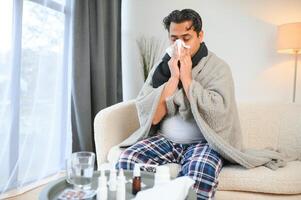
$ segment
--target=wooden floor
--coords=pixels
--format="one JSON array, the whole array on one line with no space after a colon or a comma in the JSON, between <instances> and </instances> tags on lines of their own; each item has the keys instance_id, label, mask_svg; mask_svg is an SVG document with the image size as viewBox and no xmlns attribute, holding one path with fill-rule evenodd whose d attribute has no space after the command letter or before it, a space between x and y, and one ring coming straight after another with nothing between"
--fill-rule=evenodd
<instances>
[{"instance_id":1,"label":"wooden floor","mask_svg":"<svg viewBox=\"0 0 301 200\"><path fill-rule=\"evenodd\" d=\"M15 196L17 197L7 198L7 200L38 200L39 196L39 194L43 189L46 185L41 185L43 186L40 186L37 188L27 192L21 195Z\"/></svg>"},{"instance_id":2,"label":"wooden floor","mask_svg":"<svg viewBox=\"0 0 301 200\"><path fill-rule=\"evenodd\" d=\"M58 173L45 178L36 183L32 185L29 185L27 189L29 188L35 188L33 189L28 191L22 194L9 198L5 198L5 200L38 200L39 198L40 193L47 185L48 184L61 178L66 176L64 171L60 172L58 172ZM5 195L7 196L12 193L15 192L16 194L16 191L12 191L11 193L9 192ZM4 199L0 194L0 200ZM24 188L22 189L26 189L27 188Z\"/></svg>"}]
</instances>

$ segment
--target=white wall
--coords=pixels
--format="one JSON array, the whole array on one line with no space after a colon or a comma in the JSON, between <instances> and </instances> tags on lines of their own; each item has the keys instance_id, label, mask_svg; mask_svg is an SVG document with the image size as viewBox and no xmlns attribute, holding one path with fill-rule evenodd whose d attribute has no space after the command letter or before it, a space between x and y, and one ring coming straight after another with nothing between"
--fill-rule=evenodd
<instances>
[{"instance_id":1,"label":"white wall","mask_svg":"<svg viewBox=\"0 0 301 200\"><path fill-rule=\"evenodd\" d=\"M175 9L191 8L199 12L203 20L203 29L205 33L205 41L209 50L215 53L229 64L232 70L236 88L236 96L238 101L257 101L280 102L290 102L292 98L294 59L292 55L280 54L276 53L276 42L277 26L284 23L301 21L301 0L192 0L151 0L123 0L122 11L122 49L124 100L132 99L136 97L143 83L142 67L140 66L136 39L141 35L158 37L167 39L167 32L163 29L162 19ZM299 66L296 101L301 103L301 56L299 56Z\"/></svg>"}]
</instances>

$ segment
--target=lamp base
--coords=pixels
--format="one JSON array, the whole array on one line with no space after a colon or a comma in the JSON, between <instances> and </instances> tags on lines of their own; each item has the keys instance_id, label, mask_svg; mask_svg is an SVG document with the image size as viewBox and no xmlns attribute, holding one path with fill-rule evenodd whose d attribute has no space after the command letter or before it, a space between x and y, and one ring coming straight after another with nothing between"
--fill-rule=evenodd
<instances>
[{"instance_id":1,"label":"lamp base","mask_svg":"<svg viewBox=\"0 0 301 200\"><path fill-rule=\"evenodd\" d=\"M294 74L294 78L293 93L293 103L295 103L296 94L296 90L297 76L297 71L298 57L299 50L296 50L295 53L295 63Z\"/></svg>"}]
</instances>

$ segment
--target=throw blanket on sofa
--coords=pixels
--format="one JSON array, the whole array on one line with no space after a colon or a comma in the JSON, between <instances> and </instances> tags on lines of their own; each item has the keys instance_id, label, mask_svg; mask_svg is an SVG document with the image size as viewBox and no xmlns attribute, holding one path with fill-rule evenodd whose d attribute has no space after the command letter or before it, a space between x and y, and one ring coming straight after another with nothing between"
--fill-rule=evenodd
<instances>
[{"instance_id":1,"label":"throw blanket on sofa","mask_svg":"<svg viewBox=\"0 0 301 200\"><path fill-rule=\"evenodd\" d=\"M300 159L300 152L288 151L281 152L280 150L266 149L259 150L251 149L242 149L242 143L241 132L234 92L234 86L231 72L228 65L214 54L209 51L207 56L203 58L192 70L192 74L193 80L190 87L190 103L188 100L183 89L177 89L174 95L170 97L166 100L167 108L167 117L179 114L184 119L194 117L200 130L211 147L218 152L226 159L232 163L236 163L248 168L252 168L263 165L272 169L276 169L285 165L287 161ZM136 104L140 126L134 133L120 144L119 147L124 147L132 145L138 141L156 134L154 125L152 127L152 120L159 102L160 97L166 83L156 88L152 87L152 77L155 69L152 69L136 100Z\"/></svg>"}]
</instances>

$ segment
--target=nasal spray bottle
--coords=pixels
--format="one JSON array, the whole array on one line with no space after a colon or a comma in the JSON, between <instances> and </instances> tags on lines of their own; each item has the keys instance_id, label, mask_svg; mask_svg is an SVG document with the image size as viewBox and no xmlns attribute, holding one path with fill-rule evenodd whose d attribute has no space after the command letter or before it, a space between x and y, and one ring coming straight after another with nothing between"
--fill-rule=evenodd
<instances>
[{"instance_id":1,"label":"nasal spray bottle","mask_svg":"<svg viewBox=\"0 0 301 200\"><path fill-rule=\"evenodd\" d=\"M108 198L107 183L107 179L105 175L104 169L101 169L100 173L101 173L99 178L98 179L98 184L97 199L100 200L107 200Z\"/></svg>"},{"instance_id":2,"label":"nasal spray bottle","mask_svg":"<svg viewBox=\"0 0 301 200\"><path fill-rule=\"evenodd\" d=\"M132 187L132 194L135 195L141 190L141 177L140 166L139 164L135 164L134 167Z\"/></svg>"},{"instance_id":3,"label":"nasal spray bottle","mask_svg":"<svg viewBox=\"0 0 301 200\"><path fill-rule=\"evenodd\" d=\"M110 170L109 185L109 190L112 191L116 191L117 187L117 172L115 168L114 167L113 165Z\"/></svg>"},{"instance_id":4,"label":"nasal spray bottle","mask_svg":"<svg viewBox=\"0 0 301 200\"><path fill-rule=\"evenodd\" d=\"M120 169L119 172L119 174L117 178L117 188L116 199L119 200L125 200L126 198L126 187L125 189L126 180L124 174L123 169Z\"/></svg>"}]
</instances>

